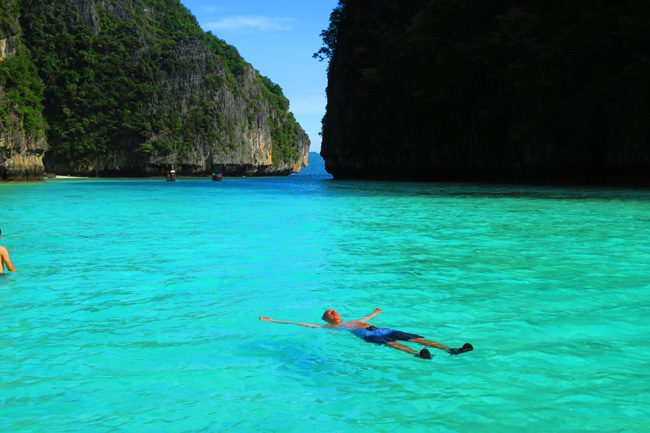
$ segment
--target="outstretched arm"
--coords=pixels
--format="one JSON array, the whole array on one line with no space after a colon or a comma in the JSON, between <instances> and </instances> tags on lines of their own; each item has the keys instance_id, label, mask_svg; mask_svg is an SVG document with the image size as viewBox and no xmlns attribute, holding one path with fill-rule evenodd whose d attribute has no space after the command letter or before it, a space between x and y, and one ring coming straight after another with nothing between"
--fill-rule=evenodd
<instances>
[{"instance_id":1,"label":"outstretched arm","mask_svg":"<svg viewBox=\"0 0 650 433\"><path fill-rule=\"evenodd\" d=\"M307 327L316 328L321 328L322 326L320 325L302 322L298 322L284 321L276 320L269 317L267 317L260 315L258 320L265 321L274 323L285 324L289 324Z\"/></svg>"},{"instance_id":2,"label":"outstretched arm","mask_svg":"<svg viewBox=\"0 0 650 433\"><path fill-rule=\"evenodd\" d=\"M380 308L375 308L374 312L370 314L359 319L357 320L360 322L366 322L371 319L375 317L380 314L383 310Z\"/></svg>"}]
</instances>

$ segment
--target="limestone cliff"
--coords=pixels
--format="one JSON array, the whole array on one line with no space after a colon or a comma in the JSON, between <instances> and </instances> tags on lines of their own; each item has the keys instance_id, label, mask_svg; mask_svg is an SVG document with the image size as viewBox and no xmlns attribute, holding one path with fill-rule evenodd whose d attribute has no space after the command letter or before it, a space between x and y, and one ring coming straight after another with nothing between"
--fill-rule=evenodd
<instances>
[{"instance_id":1,"label":"limestone cliff","mask_svg":"<svg viewBox=\"0 0 650 433\"><path fill-rule=\"evenodd\" d=\"M242 59L235 49L211 34L203 32L192 15L176 0L21 0L21 24L26 42L45 85L44 112L48 123L47 138L50 148L45 157L46 170L64 174L137 176L160 174L167 164L174 165L180 175L206 175L216 166L228 175L280 175L298 171L307 163L309 139L288 109L289 105L280 88Z\"/></svg>"},{"instance_id":2,"label":"limestone cliff","mask_svg":"<svg viewBox=\"0 0 650 433\"><path fill-rule=\"evenodd\" d=\"M42 86L28 52L22 43L20 27L18 23L18 11L17 4L7 0L0 2L0 12L2 16L0 20L0 181L15 180L40 180L43 173L43 154L47 148L44 133L44 125L41 114L42 107L39 103Z\"/></svg>"},{"instance_id":3,"label":"limestone cliff","mask_svg":"<svg viewBox=\"0 0 650 433\"><path fill-rule=\"evenodd\" d=\"M330 27L322 33L325 46L316 54L329 60L326 116L323 120L322 154L328 171L338 178L364 178L403 179L650 184L650 31L650 3L627 0L619 2L575 2L511 1L483 2L471 0L437 1L341 0L332 15Z\"/></svg>"}]
</instances>

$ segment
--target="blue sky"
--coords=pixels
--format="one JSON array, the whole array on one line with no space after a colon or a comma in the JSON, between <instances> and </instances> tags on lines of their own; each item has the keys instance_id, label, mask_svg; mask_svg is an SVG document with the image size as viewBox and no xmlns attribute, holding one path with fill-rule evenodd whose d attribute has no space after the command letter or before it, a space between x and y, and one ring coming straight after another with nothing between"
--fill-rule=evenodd
<instances>
[{"instance_id":1,"label":"blue sky","mask_svg":"<svg viewBox=\"0 0 650 433\"><path fill-rule=\"evenodd\" d=\"M320 151L321 139L319 134L326 103L325 90L327 82L326 75L326 63L317 61L311 57L321 46L320 32L328 26L330 13L337 4L337 0L181 0L182 4L196 17L203 30L209 31L237 48L241 55L258 70L282 87L285 95L290 101L290 109L310 137L312 151Z\"/></svg>"}]
</instances>

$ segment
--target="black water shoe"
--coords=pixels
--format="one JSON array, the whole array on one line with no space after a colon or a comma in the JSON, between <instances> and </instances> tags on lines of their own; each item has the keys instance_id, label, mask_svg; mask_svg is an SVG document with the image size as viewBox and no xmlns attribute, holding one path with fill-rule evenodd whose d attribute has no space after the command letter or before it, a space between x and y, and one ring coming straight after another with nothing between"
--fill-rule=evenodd
<instances>
[{"instance_id":1,"label":"black water shoe","mask_svg":"<svg viewBox=\"0 0 650 433\"><path fill-rule=\"evenodd\" d=\"M419 353L414 356L424 359L431 359L431 355L428 349L424 348L422 349L421 349Z\"/></svg>"},{"instance_id":2,"label":"black water shoe","mask_svg":"<svg viewBox=\"0 0 650 433\"><path fill-rule=\"evenodd\" d=\"M463 348L452 348L448 349L448 353L452 355L457 355L463 353L468 352L473 350L473 346L469 343L465 343L462 347Z\"/></svg>"}]
</instances>

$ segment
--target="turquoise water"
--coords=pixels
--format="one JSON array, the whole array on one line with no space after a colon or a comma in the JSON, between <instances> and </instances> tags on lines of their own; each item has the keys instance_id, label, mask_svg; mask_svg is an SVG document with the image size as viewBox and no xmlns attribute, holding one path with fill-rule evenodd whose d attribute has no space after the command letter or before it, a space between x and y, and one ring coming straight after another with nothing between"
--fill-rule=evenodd
<instances>
[{"instance_id":1,"label":"turquoise water","mask_svg":"<svg viewBox=\"0 0 650 433\"><path fill-rule=\"evenodd\" d=\"M0 432L539 432L647 432L650 425L650 193L630 191L357 182L336 182L316 177L181 181L171 184L156 180L71 180L32 184L0 185L0 226L18 272L0 281ZM472 341L476 351L456 357L438 351L430 362L387 348L366 343L348 333L258 322L259 313L279 319L316 322L326 307L336 308L347 319L359 318L380 306L384 311L372 323L421 334L453 347Z\"/></svg>"}]
</instances>

